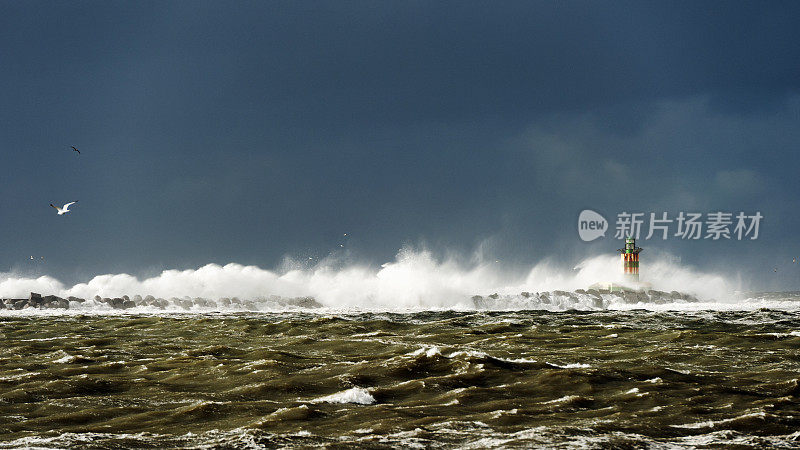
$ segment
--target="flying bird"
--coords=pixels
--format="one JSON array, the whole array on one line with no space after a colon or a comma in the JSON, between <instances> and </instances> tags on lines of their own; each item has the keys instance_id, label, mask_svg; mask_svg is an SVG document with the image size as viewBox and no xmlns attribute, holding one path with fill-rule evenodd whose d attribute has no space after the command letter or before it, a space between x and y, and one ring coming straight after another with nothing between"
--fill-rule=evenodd
<instances>
[{"instance_id":1,"label":"flying bird","mask_svg":"<svg viewBox=\"0 0 800 450\"><path fill-rule=\"evenodd\" d=\"M80 152L76 147L72 146L71 147L72 149L79 154L80 154Z\"/></svg>"},{"instance_id":2,"label":"flying bird","mask_svg":"<svg viewBox=\"0 0 800 450\"><path fill-rule=\"evenodd\" d=\"M61 209L57 207L51 203L50 206L57 210L58 215L62 215L68 212L70 213L69 208L72 204L77 203L77 201L73 201L64 205Z\"/></svg>"}]
</instances>

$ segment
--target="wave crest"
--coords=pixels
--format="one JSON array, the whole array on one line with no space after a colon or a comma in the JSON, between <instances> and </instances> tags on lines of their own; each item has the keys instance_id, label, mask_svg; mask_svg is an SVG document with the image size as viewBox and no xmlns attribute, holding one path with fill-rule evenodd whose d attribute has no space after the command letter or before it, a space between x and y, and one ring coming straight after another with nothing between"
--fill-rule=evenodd
<instances>
[{"instance_id":1,"label":"wave crest","mask_svg":"<svg viewBox=\"0 0 800 450\"><path fill-rule=\"evenodd\" d=\"M536 302L520 293L574 291L569 295L562 296L576 301L556 303L564 307L582 309L583 303L590 309L607 306L598 303L597 299L573 294L599 281L616 281L619 277L619 259L611 256L597 256L584 260L572 270L564 270L547 261L535 265L529 269L505 270L493 261L480 261L464 265L452 259L437 260L429 251L402 249L394 260L379 267L356 264L337 267L332 263L321 262L314 267L302 267L298 264L282 272L233 263L224 265L210 264L191 270L166 270L156 276L143 279L127 274L106 274L96 276L87 282L69 286L50 276L27 278L12 273L0 275L0 298L26 298L30 292L91 299L96 296L113 298L128 295L153 296L159 298L195 298L216 299L231 297L254 300L281 297L311 297L323 307L332 308L380 310L473 309L477 307L507 309L535 307ZM658 290L690 293L701 299L726 298L732 292L726 279L720 275L699 273L691 268L678 266L665 260L652 260L642 270L642 279ZM473 296L484 297L479 306Z\"/></svg>"}]
</instances>

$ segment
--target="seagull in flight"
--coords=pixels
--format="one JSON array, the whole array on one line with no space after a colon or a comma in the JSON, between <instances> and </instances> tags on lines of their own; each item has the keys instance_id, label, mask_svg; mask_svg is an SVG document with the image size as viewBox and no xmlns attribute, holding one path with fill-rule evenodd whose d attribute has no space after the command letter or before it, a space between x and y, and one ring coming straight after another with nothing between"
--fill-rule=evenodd
<instances>
[{"instance_id":1,"label":"seagull in flight","mask_svg":"<svg viewBox=\"0 0 800 450\"><path fill-rule=\"evenodd\" d=\"M76 147L72 146L71 147L72 149L79 154L81 153Z\"/></svg>"},{"instance_id":2,"label":"seagull in flight","mask_svg":"<svg viewBox=\"0 0 800 450\"><path fill-rule=\"evenodd\" d=\"M58 213L58 215L62 215L68 212L70 213L69 208L72 204L77 203L77 201L73 201L64 205L61 209L57 207L51 203L50 206L56 209Z\"/></svg>"}]
</instances>

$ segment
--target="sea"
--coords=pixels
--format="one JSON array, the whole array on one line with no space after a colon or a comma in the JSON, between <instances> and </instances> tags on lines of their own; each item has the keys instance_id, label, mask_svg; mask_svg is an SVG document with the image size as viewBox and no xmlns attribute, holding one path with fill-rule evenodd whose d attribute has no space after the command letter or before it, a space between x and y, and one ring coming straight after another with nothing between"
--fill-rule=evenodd
<instances>
[{"instance_id":1,"label":"sea","mask_svg":"<svg viewBox=\"0 0 800 450\"><path fill-rule=\"evenodd\" d=\"M533 303L539 296L498 297L481 308L380 311L289 305L278 311L272 303L158 307L150 305L121 310L93 301L72 304L70 309L0 310L0 448L82 449L163 448L606 448L630 449L709 448L800 448L800 292L766 292L727 301L626 302L612 295L604 295L605 303L569 303L576 293L552 294L548 303Z\"/></svg>"},{"instance_id":2,"label":"sea","mask_svg":"<svg viewBox=\"0 0 800 450\"><path fill-rule=\"evenodd\" d=\"M410 250L378 268L365 265L295 265L277 270L231 264L165 271L146 277L118 274L99 275L73 286L43 274L0 273L0 298L27 299L31 292L63 298L33 308L16 299L0 307L0 448L65 449L457 448L636 449L709 448L800 448L800 292L755 292L743 289L727 277L651 258L641 270L647 287L634 294L588 290L590 284L618 273L618 257L594 257L569 270L544 263L514 273L493 260L467 266Z\"/></svg>"}]
</instances>

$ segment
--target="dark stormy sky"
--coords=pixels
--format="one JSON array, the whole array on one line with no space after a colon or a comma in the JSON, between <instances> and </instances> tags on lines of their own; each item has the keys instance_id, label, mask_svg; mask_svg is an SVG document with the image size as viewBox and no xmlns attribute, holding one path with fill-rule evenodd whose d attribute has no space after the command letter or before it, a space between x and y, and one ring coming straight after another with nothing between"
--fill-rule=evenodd
<instances>
[{"instance_id":1,"label":"dark stormy sky","mask_svg":"<svg viewBox=\"0 0 800 450\"><path fill-rule=\"evenodd\" d=\"M577 238L577 213L589 207L614 222L619 212L760 212L764 216L758 240L684 241L678 238L640 242L646 251L665 251L698 268L736 273L766 289L798 289L800 218L800 4L793 2L435 2L431 1L143 2L5 2L0 3L0 145L2 149L0 212L0 271L39 271L73 282L99 273L122 272L144 275L166 268L191 268L215 261L278 267L285 256L318 258L344 249L350 259L377 264L391 260L402 246L426 247L439 254L470 254L477 249L513 268L549 259L569 267L586 256L613 252L619 245L611 236L587 244ZM77 200L72 213L60 218L47 204ZM33 269L29 256L46 257Z\"/></svg>"}]
</instances>

